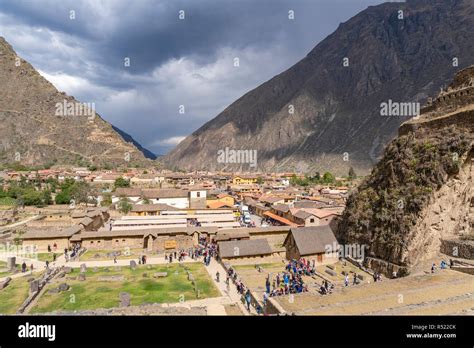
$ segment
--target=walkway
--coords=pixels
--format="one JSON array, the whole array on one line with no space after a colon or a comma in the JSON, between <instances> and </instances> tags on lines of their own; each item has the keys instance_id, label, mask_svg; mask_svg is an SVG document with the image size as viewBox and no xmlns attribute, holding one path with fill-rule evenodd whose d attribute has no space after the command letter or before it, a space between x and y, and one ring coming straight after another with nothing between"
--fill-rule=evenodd
<instances>
[{"instance_id":1,"label":"walkway","mask_svg":"<svg viewBox=\"0 0 474 348\"><path fill-rule=\"evenodd\" d=\"M214 283L219 290L223 296L227 296L231 302L238 305L244 315L257 314L256 310L251 306L250 314L244 305L241 300L241 295L238 293L237 288L231 280L228 289L225 282L226 278L226 272L223 266L213 258L211 258L211 262L206 268ZM218 271L220 275L220 280L218 283L215 276Z\"/></svg>"}]
</instances>

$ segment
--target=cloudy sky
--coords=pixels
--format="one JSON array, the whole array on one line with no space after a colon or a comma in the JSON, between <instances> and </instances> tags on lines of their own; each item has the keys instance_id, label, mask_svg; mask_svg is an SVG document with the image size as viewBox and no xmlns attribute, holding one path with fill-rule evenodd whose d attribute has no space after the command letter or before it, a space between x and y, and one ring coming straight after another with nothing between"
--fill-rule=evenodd
<instances>
[{"instance_id":1,"label":"cloudy sky","mask_svg":"<svg viewBox=\"0 0 474 348\"><path fill-rule=\"evenodd\" d=\"M131 135L145 147L158 154L165 154L186 136L217 115L240 96L293 65L302 58L318 43L344 22L368 6L379 4L380 0L58 0L0 0L0 33L14 48L20 56L27 60L59 89L83 102L95 103L97 112L105 119ZM294 19L289 18L289 11L293 11ZM184 113L180 113L180 105L184 106ZM128 58L131 66L125 65Z\"/></svg>"}]
</instances>

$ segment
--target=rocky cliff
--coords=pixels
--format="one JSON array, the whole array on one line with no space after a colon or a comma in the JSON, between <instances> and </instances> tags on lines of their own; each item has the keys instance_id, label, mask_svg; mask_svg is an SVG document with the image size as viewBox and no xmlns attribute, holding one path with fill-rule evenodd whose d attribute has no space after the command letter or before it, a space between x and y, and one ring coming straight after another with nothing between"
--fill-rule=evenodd
<instances>
[{"instance_id":1,"label":"rocky cliff","mask_svg":"<svg viewBox=\"0 0 474 348\"><path fill-rule=\"evenodd\" d=\"M455 70L474 63L474 41L471 36L474 23L474 3L470 0L410 0L406 3L388 3L370 7L339 26L337 30L321 42L302 60L289 69L246 94L229 106L220 114L185 139L162 160L167 166L191 169L239 169L243 171L256 170L247 164L220 163L216 152L223 148L257 150L258 163L257 169L270 171L287 170L321 171L329 170L346 175L352 165L358 174L368 173L379 158L386 144L395 137L399 126L408 117L381 117L380 105L390 99L399 102L423 101L451 78Z\"/></svg>"},{"instance_id":2,"label":"rocky cliff","mask_svg":"<svg viewBox=\"0 0 474 348\"><path fill-rule=\"evenodd\" d=\"M375 167L370 175L349 198L337 232L340 242L349 244L354 243L368 246L365 263L370 267L391 276L393 270L399 275L409 274L410 269L423 261L431 258L440 251L442 241L456 238L473 239L474 166L474 65L457 73L452 83L435 98L429 100L421 115L402 124L399 130L400 135L388 145L381 160Z\"/></svg>"},{"instance_id":3,"label":"rocky cliff","mask_svg":"<svg viewBox=\"0 0 474 348\"><path fill-rule=\"evenodd\" d=\"M101 165L113 165L144 164L149 162L139 147L135 146L134 141L129 135L123 136L97 114L93 113L93 105L82 104L72 97L60 92L37 72L29 63L20 58L6 41L0 36L0 163L9 164L16 162L31 166L61 164L86 165L92 164Z\"/></svg>"}]
</instances>

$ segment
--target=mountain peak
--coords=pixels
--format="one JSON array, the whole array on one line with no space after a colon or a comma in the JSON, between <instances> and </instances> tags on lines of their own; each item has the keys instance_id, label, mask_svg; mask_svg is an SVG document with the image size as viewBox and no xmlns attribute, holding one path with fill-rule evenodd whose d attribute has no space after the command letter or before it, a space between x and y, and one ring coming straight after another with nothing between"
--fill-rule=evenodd
<instances>
[{"instance_id":1,"label":"mountain peak","mask_svg":"<svg viewBox=\"0 0 474 348\"><path fill-rule=\"evenodd\" d=\"M235 170L254 171L246 163L222 163L217 160L218 151L226 148L258 151L257 170L274 171L331 171L345 176L351 166L359 173L368 173L381 155L385 145L396 135L399 125L411 116L383 117L380 112L381 104L389 101L422 103L452 76L454 71L473 63L474 47L470 29L474 23L474 3L470 1L437 1L411 1L407 3L387 3L368 8L350 19L320 43L304 58L292 67L239 98L214 119L208 122L184 140L163 159L166 165L186 169Z\"/></svg>"},{"instance_id":2,"label":"mountain peak","mask_svg":"<svg viewBox=\"0 0 474 348\"><path fill-rule=\"evenodd\" d=\"M67 164L126 165L130 163L141 164L148 162L143 153L130 136L126 137L119 133L96 113L94 103L81 103L71 96L59 91L27 62L19 57L6 39L0 36L0 79L2 87L0 91L0 121L2 125L0 132L0 162L5 163L19 162L26 165Z\"/></svg>"}]
</instances>

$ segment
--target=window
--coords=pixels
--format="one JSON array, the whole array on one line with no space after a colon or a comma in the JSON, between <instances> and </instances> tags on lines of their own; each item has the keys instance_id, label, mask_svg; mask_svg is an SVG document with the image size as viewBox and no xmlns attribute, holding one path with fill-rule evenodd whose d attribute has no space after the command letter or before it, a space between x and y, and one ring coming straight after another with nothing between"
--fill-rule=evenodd
<instances>
[{"instance_id":1,"label":"window","mask_svg":"<svg viewBox=\"0 0 474 348\"><path fill-rule=\"evenodd\" d=\"M197 192L196 195L199 199L200 196L200 192Z\"/></svg>"},{"instance_id":2,"label":"window","mask_svg":"<svg viewBox=\"0 0 474 348\"><path fill-rule=\"evenodd\" d=\"M315 222L314 218L311 218L310 221L310 223L314 223Z\"/></svg>"},{"instance_id":3,"label":"window","mask_svg":"<svg viewBox=\"0 0 474 348\"><path fill-rule=\"evenodd\" d=\"M90 244L94 244L94 241L90 241Z\"/></svg>"}]
</instances>

